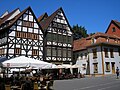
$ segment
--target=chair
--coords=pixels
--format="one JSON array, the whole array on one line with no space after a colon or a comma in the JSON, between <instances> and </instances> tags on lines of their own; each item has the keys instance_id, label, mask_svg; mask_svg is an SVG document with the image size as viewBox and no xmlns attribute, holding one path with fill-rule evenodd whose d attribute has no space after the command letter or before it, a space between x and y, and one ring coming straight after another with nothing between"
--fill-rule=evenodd
<instances>
[{"instance_id":1,"label":"chair","mask_svg":"<svg viewBox=\"0 0 120 90\"><path fill-rule=\"evenodd\" d=\"M40 85L41 89L40 87L40 90L47 90L47 85L46 81L42 81Z\"/></svg>"},{"instance_id":2,"label":"chair","mask_svg":"<svg viewBox=\"0 0 120 90\"><path fill-rule=\"evenodd\" d=\"M48 90L53 90L53 85L54 81L53 80L49 80L51 81L48 83Z\"/></svg>"},{"instance_id":3,"label":"chair","mask_svg":"<svg viewBox=\"0 0 120 90\"><path fill-rule=\"evenodd\" d=\"M34 82L34 90L39 90L38 85L38 83L36 82Z\"/></svg>"},{"instance_id":4,"label":"chair","mask_svg":"<svg viewBox=\"0 0 120 90\"><path fill-rule=\"evenodd\" d=\"M22 90L24 85L25 84L21 84L21 87L16 89L21 90Z\"/></svg>"},{"instance_id":5,"label":"chair","mask_svg":"<svg viewBox=\"0 0 120 90\"><path fill-rule=\"evenodd\" d=\"M48 86L44 86L42 84L39 90L48 90L47 87Z\"/></svg>"},{"instance_id":6,"label":"chair","mask_svg":"<svg viewBox=\"0 0 120 90\"><path fill-rule=\"evenodd\" d=\"M11 89L10 85L5 85L5 90L11 90Z\"/></svg>"}]
</instances>

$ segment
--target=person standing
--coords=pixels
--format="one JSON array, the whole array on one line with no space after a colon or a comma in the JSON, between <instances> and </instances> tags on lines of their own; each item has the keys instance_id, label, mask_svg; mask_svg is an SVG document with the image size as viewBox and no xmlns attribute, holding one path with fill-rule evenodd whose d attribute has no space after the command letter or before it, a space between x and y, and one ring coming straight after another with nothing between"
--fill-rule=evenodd
<instances>
[{"instance_id":1,"label":"person standing","mask_svg":"<svg viewBox=\"0 0 120 90\"><path fill-rule=\"evenodd\" d=\"M119 68L117 66L116 70L117 80L119 77Z\"/></svg>"}]
</instances>

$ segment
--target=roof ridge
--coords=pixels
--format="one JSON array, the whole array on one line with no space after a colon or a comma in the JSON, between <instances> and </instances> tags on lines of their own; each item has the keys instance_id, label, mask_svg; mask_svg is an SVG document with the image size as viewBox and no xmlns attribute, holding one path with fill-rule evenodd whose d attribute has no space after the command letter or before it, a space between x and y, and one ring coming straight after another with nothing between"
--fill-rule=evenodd
<instances>
[{"instance_id":1,"label":"roof ridge","mask_svg":"<svg viewBox=\"0 0 120 90\"><path fill-rule=\"evenodd\" d=\"M5 16L9 14L9 11L7 10L3 14L1 14L1 16L0 16L1 19ZM7 14L6 13L7 13ZM6 14L6 15L5 15Z\"/></svg>"},{"instance_id":2,"label":"roof ridge","mask_svg":"<svg viewBox=\"0 0 120 90\"><path fill-rule=\"evenodd\" d=\"M21 15L30 7L27 8L18 14L13 18L10 20L12 22L6 27L10 27ZM19 9L18 7L17 9L13 10L15 11ZM6 28L5 26L3 29ZM2 21L1 25L3 23ZM12 12L11 11L11 13L12 13ZM4 21L5 21L5 20L4 19Z\"/></svg>"},{"instance_id":3,"label":"roof ridge","mask_svg":"<svg viewBox=\"0 0 120 90\"><path fill-rule=\"evenodd\" d=\"M118 20L112 20L112 21L120 23Z\"/></svg>"},{"instance_id":4,"label":"roof ridge","mask_svg":"<svg viewBox=\"0 0 120 90\"><path fill-rule=\"evenodd\" d=\"M42 22L40 22L41 27L42 25L43 30L47 28L54 18L57 13L61 8L59 8L55 11ZM44 26L44 24L45 24L45 25Z\"/></svg>"},{"instance_id":5,"label":"roof ridge","mask_svg":"<svg viewBox=\"0 0 120 90\"><path fill-rule=\"evenodd\" d=\"M14 12L18 10L20 8L17 8L15 9L9 13L5 16L3 18L9 15L11 16Z\"/></svg>"},{"instance_id":6,"label":"roof ridge","mask_svg":"<svg viewBox=\"0 0 120 90\"><path fill-rule=\"evenodd\" d=\"M1 19L0 25L6 21L11 15L19 9L20 8L17 8L15 9L5 16Z\"/></svg>"},{"instance_id":7,"label":"roof ridge","mask_svg":"<svg viewBox=\"0 0 120 90\"><path fill-rule=\"evenodd\" d=\"M111 20L117 25L120 29L120 22L116 20Z\"/></svg>"},{"instance_id":8,"label":"roof ridge","mask_svg":"<svg viewBox=\"0 0 120 90\"><path fill-rule=\"evenodd\" d=\"M40 16L38 18L38 22L41 22L46 14L48 18L48 15L46 11L45 13L44 13Z\"/></svg>"}]
</instances>

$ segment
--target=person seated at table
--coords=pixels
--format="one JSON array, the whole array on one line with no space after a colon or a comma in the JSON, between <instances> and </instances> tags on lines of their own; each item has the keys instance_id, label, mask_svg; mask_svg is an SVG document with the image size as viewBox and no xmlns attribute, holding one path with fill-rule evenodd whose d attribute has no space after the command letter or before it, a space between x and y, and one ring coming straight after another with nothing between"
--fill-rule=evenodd
<instances>
[{"instance_id":1,"label":"person seated at table","mask_svg":"<svg viewBox=\"0 0 120 90\"><path fill-rule=\"evenodd\" d=\"M32 85L30 80L29 80L27 76L26 79L24 86L24 90L32 90L32 86L30 85Z\"/></svg>"},{"instance_id":2,"label":"person seated at table","mask_svg":"<svg viewBox=\"0 0 120 90\"><path fill-rule=\"evenodd\" d=\"M47 90L53 90L53 86L54 80L50 80L48 83Z\"/></svg>"},{"instance_id":3,"label":"person seated at table","mask_svg":"<svg viewBox=\"0 0 120 90\"><path fill-rule=\"evenodd\" d=\"M44 77L40 77L40 81L41 87L42 88L46 86L46 81Z\"/></svg>"},{"instance_id":4,"label":"person seated at table","mask_svg":"<svg viewBox=\"0 0 120 90\"><path fill-rule=\"evenodd\" d=\"M3 80L4 79L0 77L0 90L5 90L5 85Z\"/></svg>"}]
</instances>

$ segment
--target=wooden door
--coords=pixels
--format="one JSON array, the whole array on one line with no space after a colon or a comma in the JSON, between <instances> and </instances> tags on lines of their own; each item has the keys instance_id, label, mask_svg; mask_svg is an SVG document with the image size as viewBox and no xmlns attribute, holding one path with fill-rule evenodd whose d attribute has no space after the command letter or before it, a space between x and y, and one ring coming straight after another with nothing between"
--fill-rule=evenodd
<instances>
[{"instance_id":1,"label":"wooden door","mask_svg":"<svg viewBox=\"0 0 120 90\"><path fill-rule=\"evenodd\" d=\"M115 62L113 62L111 63L112 67L112 74L115 74Z\"/></svg>"}]
</instances>

